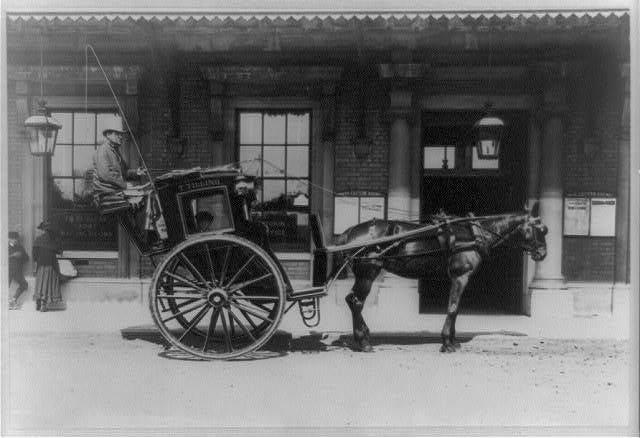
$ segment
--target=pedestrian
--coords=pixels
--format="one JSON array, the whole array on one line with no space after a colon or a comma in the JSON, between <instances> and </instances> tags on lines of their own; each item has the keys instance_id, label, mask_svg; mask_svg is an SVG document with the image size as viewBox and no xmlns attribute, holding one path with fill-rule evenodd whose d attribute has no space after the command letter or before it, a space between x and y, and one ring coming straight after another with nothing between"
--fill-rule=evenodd
<instances>
[{"instance_id":1,"label":"pedestrian","mask_svg":"<svg viewBox=\"0 0 640 438\"><path fill-rule=\"evenodd\" d=\"M9 286L11 286L11 282L14 281L18 284L16 291L10 299L9 304L9 309L12 310L19 309L19 298L24 291L28 289L28 284L23 274L24 264L30 259L26 251L20 242L20 236L18 232L13 231L9 233Z\"/></svg>"},{"instance_id":2,"label":"pedestrian","mask_svg":"<svg viewBox=\"0 0 640 438\"><path fill-rule=\"evenodd\" d=\"M36 273L36 280L34 294L33 298L36 302L36 310L44 312L48 310L59 309L64 308L60 286L60 272L57 258L57 254L61 253L61 248L57 232L48 221L44 221L37 227L44 233L37 237L34 243L32 253L35 265Z\"/></svg>"}]
</instances>

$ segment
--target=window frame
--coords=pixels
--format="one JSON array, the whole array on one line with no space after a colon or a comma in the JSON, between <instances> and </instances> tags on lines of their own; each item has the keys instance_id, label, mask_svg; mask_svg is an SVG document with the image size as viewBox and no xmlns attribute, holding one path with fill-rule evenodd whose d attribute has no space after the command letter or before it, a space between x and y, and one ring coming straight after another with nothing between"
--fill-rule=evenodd
<instances>
[{"instance_id":1,"label":"window frame","mask_svg":"<svg viewBox=\"0 0 640 438\"><path fill-rule=\"evenodd\" d=\"M265 148L274 147L283 147L284 153L283 174L275 176L264 176L264 162L261 163L259 177L263 186L265 181L283 181L286 195L289 181L306 181L307 188L308 206L300 213L305 214L309 217L313 212L314 200L312 183L313 179L314 141L314 109L312 105L308 104L289 105L285 103L278 105L271 103L258 104L248 106L240 105L233 108L235 161L240 162L240 152L242 147L260 146L261 155L264 159ZM259 113L261 117L260 143L251 143L241 144L240 133L241 115L244 113ZM308 114L308 139L306 144L300 143L293 143L289 144L287 136L289 115L302 113ZM265 116L270 114L285 115L284 144L275 144L265 143ZM288 176L287 168L288 148L307 147L307 177ZM298 249L285 250L278 248L278 243L271 243L278 254L303 254L302 258L306 258L306 254L310 253L312 245L309 237L304 250ZM274 216L282 212L297 212L297 210L258 210L257 213L261 216L267 217L270 215ZM258 201L264 201L264 192L262 191L263 199Z\"/></svg>"}]
</instances>

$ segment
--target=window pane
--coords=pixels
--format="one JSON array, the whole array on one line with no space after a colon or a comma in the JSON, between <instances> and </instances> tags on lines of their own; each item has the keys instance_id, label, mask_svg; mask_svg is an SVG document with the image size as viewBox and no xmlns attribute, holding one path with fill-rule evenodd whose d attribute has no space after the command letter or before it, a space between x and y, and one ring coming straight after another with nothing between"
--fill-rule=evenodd
<instances>
[{"instance_id":1,"label":"window pane","mask_svg":"<svg viewBox=\"0 0 640 438\"><path fill-rule=\"evenodd\" d=\"M87 171L93 168L92 160L93 162L94 146L76 146L74 152L74 164L73 166L74 176L84 177Z\"/></svg>"},{"instance_id":2,"label":"window pane","mask_svg":"<svg viewBox=\"0 0 640 438\"><path fill-rule=\"evenodd\" d=\"M51 166L52 176L71 176L72 172L72 146L68 145L57 145L53 156L51 160Z\"/></svg>"},{"instance_id":3,"label":"window pane","mask_svg":"<svg viewBox=\"0 0 640 438\"><path fill-rule=\"evenodd\" d=\"M472 165L472 169L490 169L495 170L499 169L499 159L479 159L477 151L474 144L473 150Z\"/></svg>"},{"instance_id":4,"label":"window pane","mask_svg":"<svg viewBox=\"0 0 640 438\"><path fill-rule=\"evenodd\" d=\"M95 114L91 113L75 113L74 122L74 137L73 139L75 144L95 144Z\"/></svg>"},{"instance_id":5,"label":"window pane","mask_svg":"<svg viewBox=\"0 0 640 438\"><path fill-rule=\"evenodd\" d=\"M308 210L309 204L309 199L308 182L303 180L287 180L287 196L289 200L289 204L297 210L301 209Z\"/></svg>"},{"instance_id":6,"label":"window pane","mask_svg":"<svg viewBox=\"0 0 640 438\"><path fill-rule=\"evenodd\" d=\"M62 128L58 132L57 144L70 144L72 141L72 113L52 113L52 117L62 124Z\"/></svg>"},{"instance_id":7,"label":"window pane","mask_svg":"<svg viewBox=\"0 0 640 438\"><path fill-rule=\"evenodd\" d=\"M102 131L107 127L122 127L123 131L125 130L121 117L116 113L103 113L97 115L97 122L96 143L98 144L102 143L104 137L103 136Z\"/></svg>"},{"instance_id":8,"label":"window pane","mask_svg":"<svg viewBox=\"0 0 640 438\"><path fill-rule=\"evenodd\" d=\"M87 179L81 178L75 178L74 180L75 191L74 189L76 203L91 204L92 200L93 190L93 186L92 181Z\"/></svg>"},{"instance_id":9,"label":"window pane","mask_svg":"<svg viewBox=\"0 0 640 438\"><path fill-rule=\"evenodd\" d=\"M309 144L309 129L310 125L309 120L309 113L300 115L292 114L288 115L287 134L287 144Z\"/></svg>"},{"instance_id":10,"label":"window pane","mask_svg":"<svg viewBox=\"0 0 640 438\"><path fill-rule=\"evenodd\" d=\"M309 171L309 147L287 147L287 176L292 177L308 177Z\"/></svg>"},{"instance_id":11,"label":"window pane","mask_svg":"<svg viewBox=\"0 0 640 438\"><path fill-rule=\"evenodd\" d=\"M285 194L285 184L284 180L263 180L263 186L262 190L263 194L263 202L261 208L263 210L286 210L287 204Z\"/></svg>"},{"instance_id":12,"label":"window pane","mask_svg":"<svg viewBox=\"0 0 640 438\"><path fill-rule=\"evenodd\" d=\"M446 146L429 146L424 148L424 169L443 169L443 167L445 156L445 150L446 148L447 169L455 169L455 147L454 145L445 147Z\"/></svg>"},{"instance_id":13,"label":"window pane","mask_svg":"<svg viewBox=\"0 0 640 438\"><path fill-rule=\"evenodd\" d=\"M277 115L265 114L264 119L264 144L285 144L285 123L286 119L285 115Z\"/></svg>"},{"instance_id":14,"label":"window pane","mask_svg":"<svg viewBox=\"0 0 640 438\"><path fill-rule=\"evenodd\" d=\"M248 175L260 176L261 172L261 146L240 146L239 156L240 166L244 173Z\"/></svg>"},{"instance_id":15,"label":"window pane","mask_svg":"<svg viewBox=\"0 0 640 438\"><path fill-rule=\"evenodd\" d=\"M285 150L284 146L270 146L264 148L264 161L263 168L264 176L284 176L285 158Z\"/></svg>"},{"instance_id":16,"label":"window pane","mask_svg":"<svg viewBox=\"0 0 640 438\"><path fill-rule=\"evenodd\" d=\"M73 208L74 191L73 186L73 179L54 179L54 183L52 187L52 206L58 208Z\"/></svg>"},{"instance_id":17,"label":"window pane","mask_svg":"<svg viewBox=\"0 0 640 438\"><path fill-rule=\"evenodd\" d=\"M288 179L287 182L287 193L290 195L304 194L309 195L309 184L307 180Z\"/></svg>"},{"instance_id":18,"label":"window pane","mask_svg":"<svg viewBox=\"0 0 640 438\"><path fill-rule=\"evenodd\" d=\"M262 115L259 113L240 113L240 144L261 144L262 137L261 133L262 123Z\"/></svg>"}]
</instances>

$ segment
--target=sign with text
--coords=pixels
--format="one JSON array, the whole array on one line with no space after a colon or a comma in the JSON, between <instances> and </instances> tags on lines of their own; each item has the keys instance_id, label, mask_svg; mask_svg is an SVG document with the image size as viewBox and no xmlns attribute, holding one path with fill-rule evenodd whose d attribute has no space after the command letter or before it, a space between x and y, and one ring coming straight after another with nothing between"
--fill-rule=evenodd
<instances>
[{"instance_id":1,"label":"sign with text","mask_svg":"<svg viewBox=\"0 0 640 438\"><path fill-rule=\"evenodd\" d=\"M54 210L51 221L54 226L59 231L62 242L63 249L68 250L77 250L112 251L118 249L118 223L114 216L110 215L101 216L96 212L92 210Z\"/></svg>"},{"instance_id":2,"label":"sign with text","mask_svg":"<svg viewBox=\"0 0 640 438\"><path fill-rule=\"evenodd\" d=\"M608 237L615 236L615 226L616 198L591 198L591 213L590 232L591 236L606 236Z\"/></svg>"},{"instance_id":3,"label":"sign with text","mask_svg":"<svg viewBox=\"0 0 640 438\"><path fill-rule=\"evenodd\" d=\"M589 198L583 197L568 198L565 198L564 207L564 235L571 236L589 236L589 231L590 205Z\"/></svg>"},{"instance_id":4,"label":"sign with text","mask_svg":"<svg viewBox=\"0 0 640 438\"><path fill-rule=\"evenodd\" d=\"M351 193L339 195L334 198L334 234L340 234L352 226L375 218L380 219L384 219L385 215L385 196L375 196L375 194L370 192L365 192L361 194Z\"/></svg>"}]
</instances>

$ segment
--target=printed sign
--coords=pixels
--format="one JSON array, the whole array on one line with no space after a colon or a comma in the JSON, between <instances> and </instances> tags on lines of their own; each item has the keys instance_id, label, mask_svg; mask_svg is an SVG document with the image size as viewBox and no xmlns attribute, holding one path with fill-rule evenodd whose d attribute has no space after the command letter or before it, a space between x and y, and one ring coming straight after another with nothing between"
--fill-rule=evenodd
<instances>
[{"instance_id":1,"label":"printed sign","mask_svg":"<svg viewBox=\"0 0 640 438\"><path fill-rule=\"evenodd\" d=\"M51 220L52 224L56 227L60 234L62 245L64 250L85 250L110 251L118 249L118 227L117 220L111 215L102 216L92 210L54 210Z\"/></svg>"},{"instance_id":2,"label":"printed sign","mask_svg":"<svg viewBox=\"0 0 640 438\"><path fill-rule=\"evenodd\" d=\"M591 236L615 236L615 222L616 200L615 198L591 198L591 213L590 232Z\"/></svg>"},{"instance_id":3,"label":"printed sign","mask_svg":"<svg viewBox=\"0 0 640 438\"><path fill-rule=\"evenodd\" d=\"M573 236L585 236L589 235L590 204L589 198L565 198L564 207L564 235Z\"/></svg>"}]
</instances>

